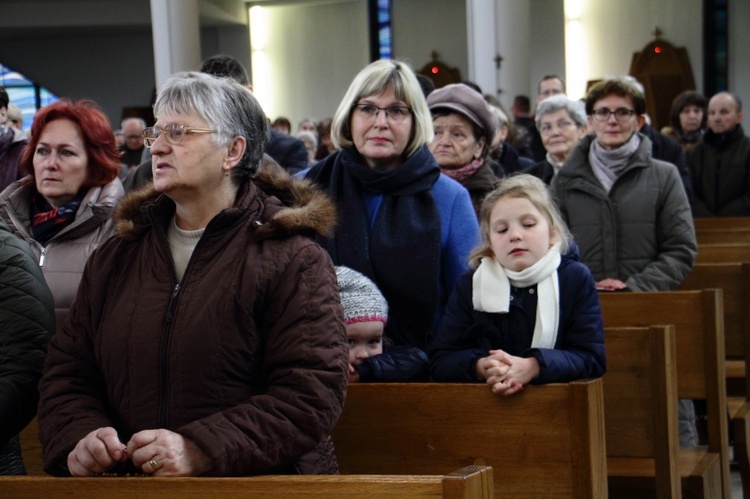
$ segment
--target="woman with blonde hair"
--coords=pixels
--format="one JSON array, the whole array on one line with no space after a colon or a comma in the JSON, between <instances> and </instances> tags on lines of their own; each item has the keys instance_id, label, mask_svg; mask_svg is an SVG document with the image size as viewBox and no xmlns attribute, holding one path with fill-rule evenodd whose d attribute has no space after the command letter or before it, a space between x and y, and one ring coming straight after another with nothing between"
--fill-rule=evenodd
<instances>
[{"instance_id":1,"label":"woman with blonde hair","mask_svg":"<svg viewBox=\"0 0 750 499\"><path fill-rule=\"evenodd\" d=\"M370 64L355 77L338 108L332 123L331 134L334 143L339 150L317 164L308 172L307 177L323 187L338 204L340 218L334 236L322 242L336 264L353 268L375 282L387 300L391 313L384 333L396 343L424 347L437 324L454 281L467 267L467 256L478 240L478 225L468 192L456 182L442 175L438 164L427 147L433 136L432 119L420 86L411 68L397 60L380 60Z\"/></svg>"}]
</instances>

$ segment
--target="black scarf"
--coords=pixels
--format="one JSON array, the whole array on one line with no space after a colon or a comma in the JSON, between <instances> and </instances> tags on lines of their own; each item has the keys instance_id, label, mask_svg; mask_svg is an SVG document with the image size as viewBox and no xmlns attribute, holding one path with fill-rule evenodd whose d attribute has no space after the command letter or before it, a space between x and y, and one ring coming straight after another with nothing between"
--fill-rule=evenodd
<instances>
[{"instance_id":1,"label":"black scarf","mask_svg":"<svg viewBox=\"0 0 750 499\"><path fill-rule=\"evenodd\" d=\"M681 144L694 144L698 142L703 137L705 130L701 129L691 133L684 132L681 128L676 128L675 130L679 139Z\"/></svg>"},{"instance_id":2,"label":"black scarf","mask_svg":"<svg viewBox=\"0 0 750 499\"><path fill-rule=\"evenodd\" d=\"M31 221L31 228L34 239L44 246L55 236L74 221L77 212L82 200L82 196L79 196L68 202L61 205L57 208L53 208L42 195L34 195L32 200Z\"/></svg>"},{"instance_id":3,"label":"black scarf","mask_svg":"<svg viewBox=\"0 0 750 499\"><path fill-rule=\"evenodd\" d=\"M354 147L347 148L330 156L312 169L307 176L326 188L339 207L339 220L334 238L321 241L335 264L348 266L366 275L377 284L389 304L389 315L385 332L395 343L424 347L432 331L439 305L440 247L441 237L439 211L430 190L440 176L439 167L425 144L400 166L390 171L380 171L369 168ZM363 194L383 195L382 203L371 230Z\"/></svg>"}]
</instances>

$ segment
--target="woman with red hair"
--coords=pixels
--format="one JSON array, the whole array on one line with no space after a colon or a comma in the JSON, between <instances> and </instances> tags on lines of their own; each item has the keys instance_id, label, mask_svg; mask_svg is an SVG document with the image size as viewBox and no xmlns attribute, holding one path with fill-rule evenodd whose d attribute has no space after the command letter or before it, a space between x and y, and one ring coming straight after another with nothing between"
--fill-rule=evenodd
<instances>
[{"instance_id":1,"label":"woman with red hair","mask_svg":"<svg viewBox=\"0 0 750 499\"><path fill-rule=\"evenodd\" d=\"M14 232L28 243L36 255L54 297L58 330L75 296L86 260L93 250L113 234L112 214L124 191L118 176L120 163L110 122L94 102L62 100L42 108L35 117L28 145L20 161L20 169L29 175L8 186L0 195L0 215Z\"/></svg>"}]
</instances>

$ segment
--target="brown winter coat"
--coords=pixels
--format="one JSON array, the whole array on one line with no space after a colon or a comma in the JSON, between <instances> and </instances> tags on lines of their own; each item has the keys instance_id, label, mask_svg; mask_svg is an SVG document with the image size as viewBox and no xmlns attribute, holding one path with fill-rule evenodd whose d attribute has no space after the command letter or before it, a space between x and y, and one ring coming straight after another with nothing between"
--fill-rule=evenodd
<instances>
[{"instance_id":1,"label":"brown winter coat","mask_svg":"<svg viewBox=\"0 0 750 499\"><path fill-rule=\"evenodd\" d=\"M326 196L282 172L265 170L240 190L234 207L222 211L209 223L190 260L181 284L177 283L165 232L175 210L172 200L151 190L137 191L123 199L116 216L118 235L97 250L87 264L79 294L62 331L53 338L40 387L39 419L46 471L66 475L66 457L80 439L96 428L113 426L125 444L134 432L164 427L194 441L213 462L209 475L234 476L262 473L333 473L337 469L329 434L341 413L347 382L347 343L334 269L326 252L307 236L331 231L335 209Z\"/></svg>"}]
</instances>

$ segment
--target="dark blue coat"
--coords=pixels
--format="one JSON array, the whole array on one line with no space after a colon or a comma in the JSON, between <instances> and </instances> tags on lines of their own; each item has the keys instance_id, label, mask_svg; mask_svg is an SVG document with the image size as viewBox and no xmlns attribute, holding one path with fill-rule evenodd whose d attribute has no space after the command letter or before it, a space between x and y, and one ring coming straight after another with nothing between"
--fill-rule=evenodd
<instances>
[{"instance_id":1,"label":"dark blue coat","mask_svg":"<svg viewBox=\"0 0 750 499\"><path fill-rule=\"evenodd\" d=\"M409 346L392 345L385 348L383 353L368 358L355 367L360 377L360 382L420 382L428 380L428 358L425 352L417 347Z\"/></svg>"},{"instance_id":2,"label":"dark blue coat","mask_svg":"<svg viewBox=\"0 0 750 499\"><path fill-rule=\"evenodd\" d=\"M577 260L577 250L573 257L565 255L557 271L560 289L560 316L557 340L554 349L530 349L536 314L536 286L524 289L512 288L510 311L506 315L474 311L472 301L472 279L474 270L464 273L457 282L446 309L444 317L434 340L429 348L431 380L445 382L477 382L475 364L478 359L487 356L489 350L500 349L511 355L536 358L540 367L540 374L532 383L568 382L577 379L602 376L606 369L602 319L598 296L590 270Z\"/></svg>"}]
</instances>

